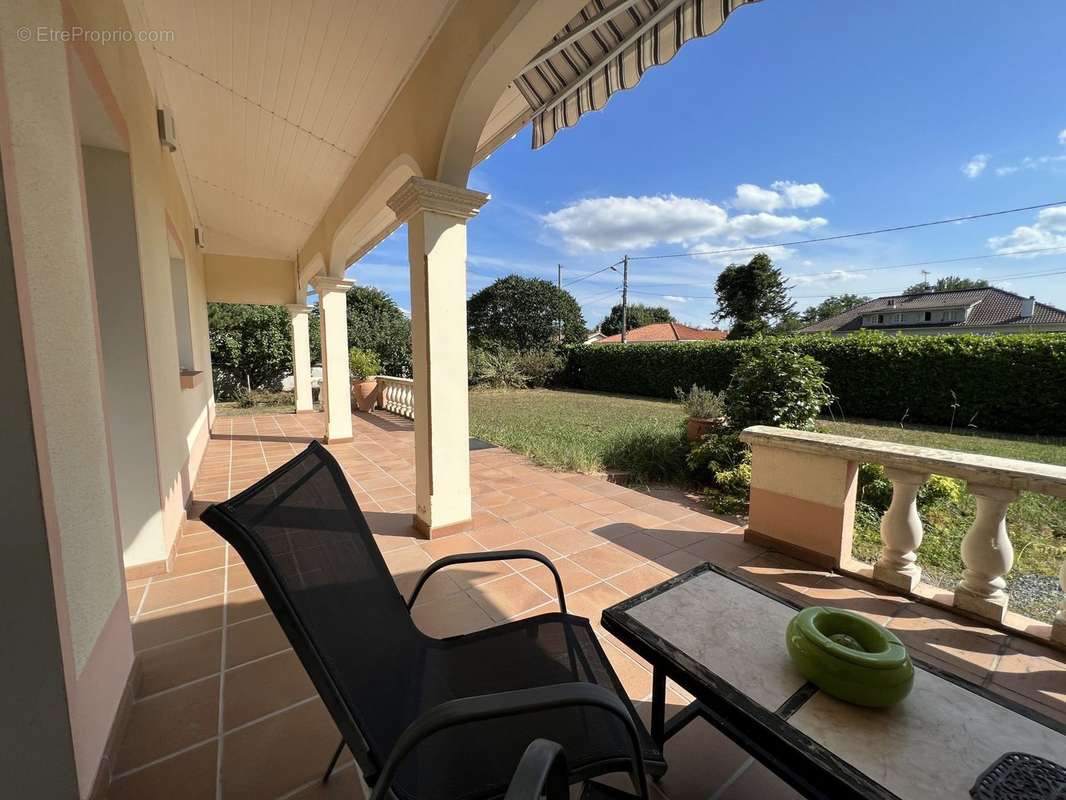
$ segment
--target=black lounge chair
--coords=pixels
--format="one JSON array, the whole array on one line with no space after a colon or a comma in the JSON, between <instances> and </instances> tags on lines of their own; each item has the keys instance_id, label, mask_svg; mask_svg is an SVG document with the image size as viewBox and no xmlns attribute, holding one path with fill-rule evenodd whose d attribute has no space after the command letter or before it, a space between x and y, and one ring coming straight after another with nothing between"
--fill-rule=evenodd
<instances>
[{"instance_id":1,"label":"black lounge chair","mask_svg":"<svg viewBox=\"0 0 1066 800\"><path fill-rule=\"evenodd\" d=\"M548 558L532 551L518 550L448 556L427 567L406 603L388 569L339 465L321 444L313 441L304 452L235 497L205 509L200 518L233 545L247 566L341 732L342 740L323 780L327 780L344 745L348 747L373 790L372 799L392 796L405 800L474 800L503 797L527 746L539 737L557 742L566 752L568 781L573 783L611 772L629 772L641 797L647 797L646 774L661 776L667 765L635 712L587 620L567 614L560 577ZM444 566L504 559L533 559L547 566L554 575L561 610L440 641L418 631L409 611L426 578Z\"/></svg>"}]
</instances>

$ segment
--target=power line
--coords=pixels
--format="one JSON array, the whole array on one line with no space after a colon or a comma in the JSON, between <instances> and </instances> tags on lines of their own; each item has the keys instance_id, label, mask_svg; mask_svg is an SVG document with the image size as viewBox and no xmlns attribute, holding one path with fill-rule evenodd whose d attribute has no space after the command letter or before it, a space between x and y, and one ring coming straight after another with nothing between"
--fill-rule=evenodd
<instances>
[{"instance_id":1,"label":"power line","mask_svg":"<svg viewBox=\"0 0 1066 800\"><path fill-rule=\"evenodd\" d=\"M611 269L623 263L621 259L611 264L597 270L584 274L579 277L569 281L563 284L563 287L570 286L576 283Z\"/></svg>"},{"instance_id":2,"label":"power line","mask_svg":"<svg viewBox=\"0 0 1066 800\"><path fill-rule=\"evenodd\" d=\"M1030 273L1021 273L1009 275L996 276L996 281L1007 280L1020 280L1061 275L1066 274L1066 269L1056 268L1056 270ZM900 293L895 289L871 289L865 291L871 294L890 295ZM831 294L818 294L814 295L790 295L791 299L816 299L831 296ZM663 298L667 298L667 295L648 292L637 291L630 289L630 294ZM708 299L717 299L717 295L691 295L685 294L685 300Z\"/></svg>"},{"instance_id":3,"label":"power line","mask_svg":"<svg viewBox=\"0 0 1066 800\"><path fill-rule=\"evenodd\" d=\"M841 269L815 273L801 273L785 276L790 279L799 278L809 278L831 276L841 272L856 273L901 269L920 266L938 265L968 261L981 260L1055 251L1066 251L1066 244L1052 247L1028 249L1024 248L996 253L920 261L882 266L871 266ZM640 284L646 287L667 287L706 286L706 282L665 282L663 283L646 283Z\"/></svg>"},{"instance_id":4,"label":"power line","mask_svg":"<svg viewBox=\"0 0 1066 800\"><path fill-rule=\"evenodd\" d=\"M774 243L765 243L761 245L714 250L630 257L631 261L718 255L806 244L819 243L886 233L903 231L986 218L1064 205L1066 201L1056 201L1027 206L924 222L808 239Z\"/></svg>"}]
</instances>

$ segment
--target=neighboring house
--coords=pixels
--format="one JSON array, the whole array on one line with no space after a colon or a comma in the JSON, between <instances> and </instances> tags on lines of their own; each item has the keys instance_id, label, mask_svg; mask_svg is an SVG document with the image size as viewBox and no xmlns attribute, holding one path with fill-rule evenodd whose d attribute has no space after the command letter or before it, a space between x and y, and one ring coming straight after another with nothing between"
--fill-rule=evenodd
<instances>
[{"instance_id":1,"label":"neighboring house","mask_svg":"<svg viewBox=\"0 0 1066 800\"><path fill-rule=\"evenodd\" d=\"M627 332L627 342L667 342L690 341L725 340L728 332L715 329L700 329L673 322L668 323L656 323L632 329ZM621 334L599 338L599 343L621 343Z\"/></svg>"},{"instance_id":2,"label":"neighboring house","mask_svg":"<svg viewBox=\"0 0 1066 800\"><path fill-rule=\"evenodd\" d=\"M828 333L843 335L862 330L874 330L903 334L928 335L970 333L987 334L1041 332L1066 332L1066 311L996 288L986 288L881 297L801 329L800 333Z\"/></svg>"},{"instance_id":3,"label":"neighboring house","mask_svg":"<svg viewBox=\"0 0 1066 800\"><path fill-rule=\"evenodd\" d=\"M597 329L588 336L584 342L584 344L590 344L597 343L601 341L607 337L601 330Z\"/></svg>"}]
</instances>

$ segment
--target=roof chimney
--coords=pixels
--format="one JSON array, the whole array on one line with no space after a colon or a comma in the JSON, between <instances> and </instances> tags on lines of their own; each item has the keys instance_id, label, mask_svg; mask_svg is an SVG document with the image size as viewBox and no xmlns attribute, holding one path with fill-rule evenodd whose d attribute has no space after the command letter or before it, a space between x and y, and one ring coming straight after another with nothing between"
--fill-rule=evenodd
<instances>
[{"instance_id":1,"label":"roof chimney","mask_svg":"<svg viewBox=\"0 0 1066 800\"><path fill-rule=\"evenodd\" d=\"M1028 318L1033 316L1035 309L1035 297L1031 296L1022 300L1020 315L1021 318Z\"/></svg>"}]
</instances>

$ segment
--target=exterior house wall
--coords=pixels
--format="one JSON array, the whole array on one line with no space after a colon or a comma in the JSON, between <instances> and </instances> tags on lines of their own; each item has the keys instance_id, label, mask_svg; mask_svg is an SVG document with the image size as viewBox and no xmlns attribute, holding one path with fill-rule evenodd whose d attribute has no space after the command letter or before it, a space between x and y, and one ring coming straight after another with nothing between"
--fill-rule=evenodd
<instances>
[{"instance_id":1,"label":"exterior house wall","mask_svg":"<svg viewBox=\"0 0 1066 800\"><path fill-rule=\"evenodd\" d=\"M0 143L4 166L4 187L11 233L15 281L42 507L52 575L56 629L62 655L63 691L79 795L90 794L134 663L120 553L119 530L85 200L78 129L73 109L68 49L61 43L19 42L18 26L62 28L65 22L60 4L26 0L4 0L0 15L0 48L2 97ZM57 771L66 770L65 745L54 752ZM35 502L31 494L8 498L15 505ZM6 684L6 692L25 693L23 684ZM41 698L42 710L59 699ZM40 666L43 676L51 665Z\"/></svg>"}]
</instances>

